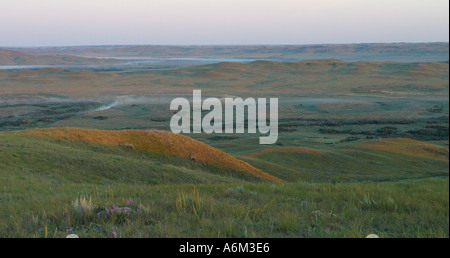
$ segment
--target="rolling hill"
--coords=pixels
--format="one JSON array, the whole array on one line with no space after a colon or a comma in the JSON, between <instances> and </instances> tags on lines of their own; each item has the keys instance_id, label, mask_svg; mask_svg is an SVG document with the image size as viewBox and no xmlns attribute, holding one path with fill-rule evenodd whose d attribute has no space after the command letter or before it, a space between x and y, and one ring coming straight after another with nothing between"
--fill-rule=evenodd
<instances>
[{"instance_id":1,"label":"rolling hill","mask_svg":"<svg viewBox=\"0 0 450 258\"><path fill-rule=\"evenodd\" d=\"M292 182L303 181L329 181L334 179L346 182L375 181L394 181L413 178L448 177L449 155L449 149L420 141L400 138L396 139L363 140L343 144L329 149L325 151L299 147L277 147L240 156L241 159L283 180Z\"/></svg>"},{"instance_id":2,"label":"rolling hill","mask_svg":"<svg viewBox=\"0 0 450 258\"><path fill-rule=\"evenodd\" d=\"M108 64L121 63L124 61L108 58L91 58L60 54L50 54L46 55L26 53L18 50L0 49L0 65L10 66L23 65L37 65L41 66L50 65L101 65Z\"/></svg>"},{"instance_id":3,"label":"rolling hill","mask_svg":"<svg viewBox=\"0 0 450 258\"><path fill-rule=\"evenodd\" d=\"M82 238L114 237L364 237L371 233L383 237L449 237L449 193L448 105L449 83L448 43L400 44L315 45L311 46L130 46L60 47L0 50L0 64L21 65L37 64L46 67L0 70L0 229L0 237L63 237L74 232ZM173 113L168 106L173 97L192 96L192 89L201 89L204 97L279 97L279 138L275 145L259 145L255 134L199 134L179 135L168 132ZM102 58L156 57L181 57L212 57L236 61L172 69L127 67L123 70L83 68L115 60ZM62 66L49 68L48 63Z\"/></svg>"},{"instance_id":4,"label":"rolling hill","mask_svg":"<svg viewBox=\"0 0 450 258\"><path fill-rule=\"evenodd\" d=\"M1 71L0 76L0 95L37 93L58 95L70 97L83 96L152 95L167 94L184 94L191 95L193 89L202 89L205 94L219 97L232 94L249 95L258 95L263 94L276 96L337 95L387 96L398 97L427 96L433 95L448 96L449 63L403 63L381 62L347 62L331 59L296 62L257 61L245 64L241 63L226 63L189 67L181 69L169 70L132 71L119 73L111 72L75 72L68 70L52 70L44 69L32 72L26 71Z\"/></svg>"},{"instance_id":5,"label":"rolling hill","mask_svg":"<svg viewBox=\"0 0 450 258\"><path fill-rule=\"evenodd\" d=\"M201 164L205 163L211 165L221 167L230 170L238 171L250 174L250 177L254 177L274 182L280 182L282 181L258 169L219 150L185 136L163 131L128 130L116 131L106 131L91 129L61 128L53 128L49 129L39 129L16 132L14 135L53 138L86 142L106 146L114 146L132 150L140 150L148 153L165 156L174 156L180 158L187 159Z\"/></svg>"},{"instance_id":6,"label":"rolling hill","mask_svg":"<svg viewBox=\"0 0 450 258\"><path fill-rule=\"evenodd\" d=\"M313 59L334 58L349 61L375 60L380 61L413 61L420 62L447 61L449 52L449 44L445 42L441 43L390 43L368 44L338 44L316 45L274 45L220 46L165 46L159 45L115 46L54 47L32 48L26 49L27 52L38 54L65 54L90 57L94 56L99 57L155 57L162 58L185 57L212 57L221 58L285 60L294 61Z\"/></svg>"},{"instance_id":7,"label":"rolling hill","mask_svg":"<svg viewBox=\"0 0 450 258\"><path fill-rule=\"evenodd\" d=\"M19 158L25 160L27 156L41 157L43 160L33 161L42 166L57 170L56 175L66 171L77 171L73 175L69 174L62 177L93 172L103 178L125 176L138 182L140 177L147 178L142 182L149 182L150 178L167 183L206 182L236 182L234 180L281 182L281 180L289 182L306 181L326 182L335 178L343 182L390 181L436 177L448 177L448 148L410 139L390 139L370 140L346 143L326 150L319 150L301 147L274 147L235 157L189 137L162 131L140 130L115 130L111 131L92 129L64 128L50 128L1 133L3 144L0 145L4 155L13 156L12 160ZM42 161L50 158L60 160L55 167ZM10 170L9 159L3 155L4 164ZM172 172L162 173L155 173L159 170ZM148 166L152 172L144 172ZM11 146L16 147L16 152L11 150ZM82 168L89 168L85 172ZM115 176L112 171L118 172Z\"/></svg>"},{"instance_id":8,"label":"rolling hill","mask_svg":"<svg viewBox=\"0 0 450 258\"><path fill-rule=\"evenodd\" d=\"M0 203L0 237L62 237L73 232L83 238L94 237L328 237L363 237L372 232L384 237L448 237L448 149L416 141L401 139L372 140L344 144L335 149L320 150L298 147L275 147L236 158L187 137L166 132L134 130L109 131L68 128L51 128L0 133ZM131 213L106 216L106 210L124 206ZM73 203L85 197L92 201L91 209L80 208ZM284 179L284 184L274 184L277 178ZM278 177L261 174L261 169Z\"/></svg>"}]
</instances>

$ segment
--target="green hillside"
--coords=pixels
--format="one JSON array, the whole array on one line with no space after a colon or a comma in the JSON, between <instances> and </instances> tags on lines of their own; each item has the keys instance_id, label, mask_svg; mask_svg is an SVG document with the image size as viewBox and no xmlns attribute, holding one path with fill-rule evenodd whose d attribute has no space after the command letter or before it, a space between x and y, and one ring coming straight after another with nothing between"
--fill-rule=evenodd
<instances>
[{"instance_id":1,"label":"green hillside","mask_svg":"<svg viewBox=\"0 0 450 258\"><path fill-rule=\"evenodd\" d=\"M123 145L107 145L80 140L37 136L27 132L4 132L0 134L0 205L0 237L64 237L71 232L84 237L363 237L372 233L385 237L448 237L449 198L448 169L446 175L443 169L448 167L448 149L415 142L406 141L409 150L423 146L429 151L418 154L424 157L414 160L406 158L412 153L394 154L405 150L391 143L389 151L378 150L362 151L358 154L367 162L351 160L345 148L334 153L303 148L266 150L241 157L257 167L288 182L281 184L261 180L251 174L174 155L160 154ZM375 155L383 164L373 165ZM98 136L111 132L97 130ZM348 184L343 181L367 181ZM340 178L335 180L329 176L337 174ZM391 180L396 182L376 183L380 181ZM435 176L441 178L415 179ZM378 142L369 146L378 148ZM410 162L424 163L419 166ZM388 164L397 164L389 169ZM370 149L365 144L361 148ZM312 183L319 180L325 183Z\"/></svg>"},{"instance_id":2,"label":"green hillside","mask_svg":"<svg viewBox=\"0 0 450 258\"><path fill-rule=\"evenodd\" d=\"M32 178L39 181L46 180L56 184L85 183L89 184L112 185L116 183L139 184L164 184L187 183L193 184L208 183L238 183L243 181L256 182L261 180L253 176L234 170L201 162L197 162L178 156L157 154L139 150L133 150L126 147L95 144L73 140L64 140L16 135L9 133L1 133L0 138L0 174L5 175L14 175L22 179Z\"/></svg>"},{"instance_id":3,"label":"green hillside","mask_svg":"<svg viewBox=\"0 0 450 258\"><path fill-rule=\"evenodd\" d=\"M381 140L361 141L346 143L336 147L329 147L327 151L319 151L311 149L286 147L274 148L240 157L254 166L283 180L292 182L301 181L312 181L319 182L337 180L344 182L383 181L396 181L406 179L414 179L434 177L448 177L449 155L448 148L409 139L387 139Z\"/></svg>"}]
</instances>

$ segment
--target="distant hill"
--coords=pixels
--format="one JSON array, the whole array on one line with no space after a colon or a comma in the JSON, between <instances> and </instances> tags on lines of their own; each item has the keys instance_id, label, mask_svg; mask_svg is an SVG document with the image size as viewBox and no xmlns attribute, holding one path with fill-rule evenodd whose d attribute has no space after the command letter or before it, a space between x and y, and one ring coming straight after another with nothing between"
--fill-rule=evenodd
<instances>
[{"instance_id":1,"label":"distant hill","mask_svg":"<svg viewBox=\"0 0 450 258\"><path fill-rule=\"evenodd\" d=\"M89 57L146 57L165 58L176 57L180 58L191 57L207 57L237 59L262 59L284 61L298 61L314 59L328 59L333 58L348 61L381 61L434 62L449 61L449 42L444 43L385 43L363 44L348 44L308 45L260 45L254 46L250 45L240 46L167 46L159 45L117 46L96 46L29 48L19 50L37 54L65 54Z\"/></svg>"},{"instance_id":2,"label":"distant hill","mask_svg":"<svg viewBox=\"0 0 450 258\"><path fill-rule=\"evenodd\" d=\"M244 64L231 62L189 67L175 70L160 70L132 71L123 73L109 72L77 72L72 70L56 69L45 69L34 71L12 71L0 70L0 80L2 84L0 95L13 94L29 94L35 92L65 96L94 96L174 94L192 94L192 90L201 88L204 94L218 97L230 95L247 95L270 94L274 96L287 95L350 95L419 96L428 96L433 95L448 96L449 64L444 62L421 63L385 62L369 61L349 62L333 59L323 59L295 62L259 61Z\"/></svg>"},{"instance_id":3,"label":"distant hill","mask_svg":"<svg viewBox=\"0 0 450 258\"><path fill-rule=\"evenodd\" d=\"M60 54L38 54L26 53L21 51L5 49L0 49L0 65L10 66L21 65L101 65L118 63L122 63L123 61L113 59L101 58L89 58L70 55Z\"/></svg>"},{"instance_id":4,"label":"distant hill","mask_svg":"<svg viewBox=\"0 0 450 258\"><path fill-rule=\"evenodd\" d=\"M411 139L395 138L397 139L388 139L372 140L358 146L359 148L376 150L394 153L414 157L431 159L445 161L449 162L449 149L447 148L438 146L428 143Z\"/></svg>"}]
</instances>

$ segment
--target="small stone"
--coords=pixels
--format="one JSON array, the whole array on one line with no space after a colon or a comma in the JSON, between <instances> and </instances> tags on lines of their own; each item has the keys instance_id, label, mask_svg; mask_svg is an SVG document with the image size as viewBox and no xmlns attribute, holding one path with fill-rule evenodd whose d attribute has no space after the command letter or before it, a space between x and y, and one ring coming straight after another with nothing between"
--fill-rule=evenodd
<instances>
[{"instance_id":1,"label":"small stone","mask_svg":"<svg viewBox=\"0 0 450 258\"><path fill-rule=\"evenodd\" d=\"M379 236L375 234L370 234L365 238L379 238Z\"/></svg>"},{"instance_id":2,"label":"small stone","mask_svg":"<svg viewBox=\"0 0 450 258\"><path fill-rule=\"evenodd\" d=\"M79 238L79 236L75 234L70 234L65 237L67 238Z\"/></svg>"}]
</instances>

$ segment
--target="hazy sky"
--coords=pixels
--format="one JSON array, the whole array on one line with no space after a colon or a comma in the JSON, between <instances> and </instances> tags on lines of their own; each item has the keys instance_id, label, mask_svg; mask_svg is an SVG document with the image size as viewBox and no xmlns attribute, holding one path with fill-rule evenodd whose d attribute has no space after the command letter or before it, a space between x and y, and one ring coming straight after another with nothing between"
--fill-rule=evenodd
<instances>
[{"instance_id":1,"label":"hazy sky","mask_svg":"<svg viewBox=\"0 0 450 258\"><path fill-rule=\"evenodd\" d=\"M350 43L371 42L422 42L449 41L449 0L259 0L0 0L0 46L29 46L131 44L270 44Z\"/></svg>"}]
</instances>

